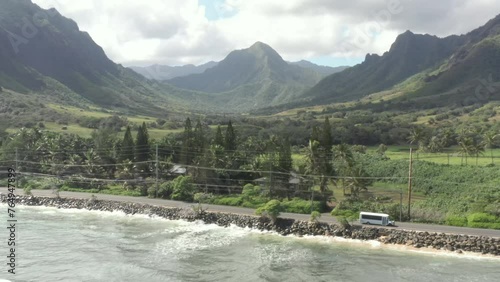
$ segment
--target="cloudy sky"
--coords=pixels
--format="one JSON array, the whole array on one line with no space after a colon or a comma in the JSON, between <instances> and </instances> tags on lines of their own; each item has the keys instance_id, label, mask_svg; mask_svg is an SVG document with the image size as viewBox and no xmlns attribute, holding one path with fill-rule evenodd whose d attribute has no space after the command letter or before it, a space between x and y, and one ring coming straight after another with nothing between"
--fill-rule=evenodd
<instances>
[{"instance_id":1,"label":"cloudy sky","mask_svg":"<svg viewBox=\"0 0 500 282\"><path fill-rule=\"evenodd\" d=\"M306 59L322 65L351 65L361 62L367 53L382 53L388 50L398 35L407 30L441 36L465 33L482 25L500 13L500 1L495 0L279 0L83 0L32 0L43 8L54 7L64 15L75 20L81 29L88 32L97 43L102 46L111 59L126 66L136 65L143 66L157 63L170 65L199 64L212 60L220 61L232 50L247 48L258 40L267 43L280 53L286 61Z\"/></svg>"}]
</instances>

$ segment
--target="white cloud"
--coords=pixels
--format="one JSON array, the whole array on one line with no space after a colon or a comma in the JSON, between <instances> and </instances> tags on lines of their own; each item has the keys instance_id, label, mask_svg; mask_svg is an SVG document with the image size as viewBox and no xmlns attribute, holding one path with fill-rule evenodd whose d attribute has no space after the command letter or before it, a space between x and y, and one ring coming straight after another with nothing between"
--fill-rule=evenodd
<instances>
[{"instance_id":1,"label":"white cloud","mask_svg":"<svg viewBox=\"0 0 500 282\"><path fill-rule=\"evenodd\" d=\"M75 20L82 30L88 31L95 41L102 46L110 58L119 63L144 65L156 63L174 65L190 63L198 64L212 60L220 60L232 50L245 48L259 40L272 46L287 60L293 60L333 56L343 58L363 57L367 53L382 53L388 50L398 34L407 30L444 36L455 33L465 33L485 23L487 19L493 18L500 9L500 1L494 0L350 0L289 0L285 1L257 0L222 0L214 1L213 7L206 7L197 0L150 0L146 1L128 0L32 0L44 8L55 7L64 15ZM221 14L214 20L208 20L205 14L206 9Z\"/></svg>"}]
</instances>

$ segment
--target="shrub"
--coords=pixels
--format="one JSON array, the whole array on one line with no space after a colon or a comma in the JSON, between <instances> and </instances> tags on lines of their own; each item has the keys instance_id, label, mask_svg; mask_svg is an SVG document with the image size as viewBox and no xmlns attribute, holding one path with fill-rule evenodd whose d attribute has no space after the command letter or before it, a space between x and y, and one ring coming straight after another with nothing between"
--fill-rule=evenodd
<instances>
[{"instance_id":1,"label":"shrub","mask_svg":"<svg viewBox=\"0 0 500 282\"><path fill-rule=\"evenodd\" d=\"M193 201L194 194L195 190L195 187L192 182L192 178L188 176L180 176L173 180L173 189L171 197L174 200L186 201L190 202Z\"/></svg>"},{"instance_id":2,"label":"shrub","mask_svg":"<svg viewBox=\"0 0 500 282\"><path fill-rule=\"evenodd\" d=\"M480 222L491 223L500 222L500 219L496 217L493 215L485 213L475 213L473 214L472 214L467 217L468 223Z\"/></svg>"},{"instance_id":3,"label":"shrub","mask_svg":"<svg viewBox=\"0 0 500 282\"><path fill-rule=\"evenodd\" d=\"M213 194L207 193L195 193L193 199L194 197L194 201L200 203L211 203L214 197Z\"/></svg>"},{"instance_id":4,"label":"shrub","mask_svg":"<svg viewBox=\"0 0 500 282\"><path fill-rule=\"evenodd\" d=\"M91 204L96 202L97 200L97 196L96 196L93 194L91 194L91 196L88 201L90 204L91 202Z\"/></svg>"},{"instance_id":5,"label":"shrub","mask_svg":"<svg viewBox=\"0 0 500 282\"><path fill-rule=\"evenodd\" d=\"M170 198L173 191L173 183L170 181L166 182L163 182L159 187L158 192L158 196L159 198L168 199Z\"/></svg>"},{"instance_id":6,"label":"shrub","mask_svg":"<svg viewBox=\"0 0 500 282\"><path fill-rule=\"evenodd\" d=\"M266 204L269 200L268 198L264 197L252 197L254 198L246 199L248 200L243 199L243 203L241 203L242 208L243 207L252 208L258 208Z\"/></svg>"},{"instance_id":7,"label":"shrub","mask_svg":"<svg viewBox=\"0 0 500 282\"><path fill-rule=\"evenodd\" d=\"M146 183L140 183L136 186L135 190L140 193L141 196L146 196L148 195L149 187L153 186L152 187L154 188L154 185L147 185Z\"/></svg>"},{"instance_id":8,"label":"shrub","mask_svg":"<svg viewBox=\"0 0 500 282\"><path fill-rule=\"evenodd\" d=\"M203 208L203 205L202 207L201 203L196 204L198 205L194 205L193 204L192 209L195 214L195 216L199 216L205 214L207 209L208 208Z\"/></svg>"},{"instance_id":9,"label":"shrub","mask_svg":"<svg viewBox=\"0 0 500 282\"><path fill-rule=\"evenodd\" d=\"M97 179L89 181L88 179L84 178L81 176L72 176L64 181L63 184L64 185L68 187L72 187L86 189L105 189L106 187L106 183L102 181L97 180ZM42 185L42 189L51 189L50 185L54 185L52 181L52 184L47 183L48 186Z\"/></svg>"},{"instance_id":10,"label":"shrub","mask_svg":"<svg viewBox=\"0 0 500 282\"><path fill-rule=\"evenodd\" d=\"M476 213L469 215L467 218L468 223L468 227L479 228L500 229L500 218L490 214L484 213Z\"/></svg>"},{"instance_id":11,"label":"shrub","mask_svg":"<svg viewBox=\"0 0 500 282\"><path fill-rule=\"evenodd\" d=\"M325 203L322 201L313 201L313 204L311 208L311 201L298 198L295 198L291 200L283 200L281 204L283 208L284 211L292 213L310 214L312 210L313 211L317 211L321 212L325 211L326 207Z\"/></svg>"},{"instance_id":12,"label":"shrub","mask_svg":"<svg viewBox=\"0 0 500 282\"><path fill-rule=\"evenodd\" d=\"M500 217L500 204L498 203L494 203L489 205L484 208L487 213L494 215L498 217Z\"/></svg>"},{"instance_id":13,"label":"shrub","mask_svg":"<svg viewBox=\"0 0 500 282\"><path fill-rule=\"evenodd\" d=\"M26 177L20 176L17 181L18 187L26 187L29 183L28 178ZM0 143L1 145L1 141Z\"/></svg>"},{"instance_id":14,"label":"shrub","mask_svg":"<svg viewBox=\"0 0 500 282\"><path fill-rule=\"evenodd\" d=\"M149 187L147 191L148 197L151 198L155 198L156 196L156 187L153 185Z\"/></svg>"},{"instance_id":15,"label":"shrub","mask_svg":"<svg viewBox=\"0 0 500 282\"><path fill-rule=\"evenodd\" d=\"M242 196L244 199L248 199L259 196L261 194L261 190L260 186L250 184L246 184L243 188L242 192Z\"/></svg>"},{"instance_id":16,"label":"shrub","mask_svg":"<svg viewBox=\"0 0 500 282\"><path fill-rule=\"evenodd\" d=\"M56 188L52 190L52 194L54 194L56 198L60 198L60 192L58 188Z\"/></svg>"},{"instance_id":17,"label":"shrub","mask_svg":"<svg viewBox=\"0 0 500 282\"><path fill-rule=\"evenodd\" d=\"M30 186L28 186L23 189L24 190L24 194L28 196L31 196L32 194L31 190L32 190Z\"/></svg>"},{"instance_id":18,"label":"shrub","mask_svg":"<svg viewBox=\"0 0 500 282\"><path fill-rule=\"evenodd\" d=\"M467 218L464 216L452 215L448 215L450 216L447 216L445 221L447 225L463 227L467 226Z\"/></svg>"},{"instance_id":19,"label":"shrub","mask_svg":"<svg viewBox=\"0 0 500 282\"><path fill-rule=\"evenodd\" d=\"M317 211L313 211L311 214L311 216L310 221L313 222L317 222L321 216L321 213Z\"/></svg>"},{"instance_id":20,"label":"shrub","mask_svg":"<svg viewBox=\"0 0 500 282\"><path fill-rule=\"evenodd\" d=\"M346 217L340 216L336 218L338 219L337 220L341 226L345 229L350 230L351 228L351 226L348 219Z\"/></svg>"},{"instance_id":21,"label":"shrub","mask_svg":"<svg viewBox=\"0 0 500 282\"><path fill-rule=\"evenodd\" d=\"M359 212L357 212L350 210L343 210L335 208L331 213L331 215L340 218L340 217L349 220L355 220L359 218Z\"/></svg>"},{"instance_id":22,"label":"shrub","mask_svg":"<svg viewBox=\"0 0 500 282\"><path fill-rule=\"evenodd\" d=\"M270 218L273 223L276 222L277 218L280 214L282 210L282 208L281 203L277 200L272 200L268 202L264 205L265 206L259 208L256 210L256 214L259 215Z\"/></svg>"},{"instance_id":23,"label":"shrub","mask_svg":"<svg viewBox=\"0 0 500 282\"><path fill-rule=\"evenodd\" d=\"M239 206L243 203L243 199L240 197L220 197L222 198L217 198L213 200L213 203L217 205L222 205L235 206Z\"/></svg>"},{"instance_id":24,"label":"shrub","mask_svg":"<svg viewBox=\"0 0 500 282\"><path fill-rule=\"evenodd\" d=\"M472 222L500 222L498 218L493 215L485 213L476 213L469 215L467 218L469 223Z\"/></svg>"}]
</instances>

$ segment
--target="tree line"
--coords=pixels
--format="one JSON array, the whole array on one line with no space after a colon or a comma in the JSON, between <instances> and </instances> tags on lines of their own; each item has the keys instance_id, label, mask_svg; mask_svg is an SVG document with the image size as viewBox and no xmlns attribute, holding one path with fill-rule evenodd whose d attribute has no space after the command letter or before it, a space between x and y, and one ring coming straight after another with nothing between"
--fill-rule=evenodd
<instances>
[{"instance_id":1,"label":"tree line","mask_svg":"<svg viewBox=\"0 0 500 282\"><path fill-rule=\"evenodd\" d=\"M313 192L315 199L326 202L333 196L332 185L341 186L344 195L354 199L371 184L370 176L354 156L355 153L363 153L367 150L362 146L336 142L336 129L327 116L323 122L312 126L307 144L299 150L291 144L290 135L248 136L237 130L231 121L212 127L198 119L194 122L188 117L184 122L183 133L168 135L159 140L151 140L146 122L138 127L136 136L132 136L131 126L126 126L123 138L118 138L114 128L101 127L93 132L90 138L83 138L75 135L53 133L36 128L22 129L8 137L3 143L0 158L4 161L17 160L20 171L58 176L126 181L134 190L134 184L154 176L158 166L160 181L168 181L180 175L189 175L192 182L201 191L207 191L207 187L217 188L211 192L230 194L250 182L267 187L266 193L272 198L310 198ZM460 145L459 149L467 164L467 157L476 155L488 148L496 147L497 135L492 131L464 131L443 130L434 135L432 130L417 126L410 130L408 142L417 146L422 151L438 152L456 140ZM98 181L91 183L74 180L73 184L88 187L103 184ZM388 146L381 145L377 151L383 155ZM174 170L174 164L186 170ZM292 159L292 151L296 152L296 159Z\"/></svg>"}]
</instances>

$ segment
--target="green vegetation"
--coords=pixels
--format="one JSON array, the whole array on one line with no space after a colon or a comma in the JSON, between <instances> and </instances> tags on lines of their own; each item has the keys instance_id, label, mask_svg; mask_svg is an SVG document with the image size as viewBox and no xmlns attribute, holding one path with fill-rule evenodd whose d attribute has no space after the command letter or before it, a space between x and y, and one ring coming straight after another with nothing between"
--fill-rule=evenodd
<instances>
[{"instance_id":1,"label":"green vegetation","mask_svg":"<svg viewBox=\"0 0 500 282\"><path fill-rule=\"evenodd\" d=\"M313 211L311 214L311 216L310 221L313 222L317 222L321 217L321 213L317 211Z\"/></svg>"},{"instance_id":2,"label":"green vegetation","mask_svg":"<svg viewBox=\"0 0 500 282\"><path fill-rule=\"evenodd\" d=\"M25 187L23 190L25 195L27 196L31 196L32 194L31 190L33 189L30 187Z\"/></svg>"},{"instance_id":3,"label":"green vegetation","mask_svg":"<svg viewBox=\"0 0 500 282\"><path fill-rule=\"evenodd\" d=\"M242 112L261 107L266 107L270 105L277 105L292 101L297 96L318 82L324 75L309 68L305 68L285 62L278 53L269 46L258 41L248 49L233 51L215 67L208 69L203 73L173 78L167 82L177 87L193 91L205 92L204 95L212 98L208 104L220 109L228 107L235 111Z\"/></svg>"},{"instance_id":4,"label":"green vegetation","mask_svg":"<svg viewBox=\"0 0 500 282\"><path fill-rule=\"evenodd\" d=\"M249 49L232 52L222 64L199 75L171 80L172 85L148 80L110 61L102 50L66 18L49 18L41 29L40 46L45 46L37 61L19 60L36 51L27 46L15 57L11 47L0 46L0 85L0 164L17 163L19 171L27 173L23 185L27 192L34 188L143 196L256 208L276 219L275 212L284 211L308 214L333 210L331 214L346 221L355 219L362 210L388 213L395 219L497 229L500 214L498 165L500 154L500 109L498 83L499 78L500 38L497 34L500 16L468 35L440 38L408 32L399 36L390 51L381 56L369 54L364 63L328 77L310 89L321 77L315 72L288 64L268 46L259 42ZM28 1L9 1L1 11L0 36L16 33L23 20L42 10ZM414 150L411 202L407 203L408 151L410 145ZM227 114L228 110L237 112L259 109L249 115ZM195 115L185 109L198 110L204 114ZM61 61L49 60L57 56L68 58ZM408 204L412 214L400 213L407 210ZM50 72L39 65L50 66Z\"/></svg>"},{"instance_id":5,"label":"green vegetation","mask_svg":"<svg viewBox=\"0 0 500 282\"><path fill-rule=\"evenodd\" d=\"M172 194L171 198L172 200L176 200L192 202L194 198L195 186L193 185L191 177L187 176L179 176L173 181L172 186Z\"/></svg>"},{"instance_id":6,"label":"green vegetation","mask_svg":"<svg viewBox=\"0 0 500 282\"><path fill-rule=\"evenodd\" d=\"M419 156L418 152L428 146L422 134L415 129L409 136L410 141L420 148L414 156L413 171L413 187L410 218L406 213L407 205L408 160L403 147L379 146L375 149L343 144L335 145L333 126L327 117L322 123L312 128L310 145L300 150L292 148L286 137L271 136L267 141L250 138L242 140L238 128L230 123L223 129L219 125L214 132L199 119L193 129L189 119L186 120L183 134L168 136L161 140L149 140L147 124L143 123L138 130L136 141L132 139L131 129L121 139L112 128L104 127L94 131L88 139L72 135L53 133L37 129L23 129L11 135L2 146L1 160L12 160L17 147L20 170L32 173L48 174L55 177L42 178L35 176L29 178L24 187L50 189L144 196L204 203L260 208L272 200L278 200L283 211L308 214L314 211L324 212L335 206L332 215L353 220L361 210L388 213L394 219L472 226L497 227L497 222L469 219L471 214L482 213L498 218L500 196L495 188L500 182L496 166L490 164L484 167L470 164L471 153L462 153L462 165L447 165L427 161L427 156L441 156L440 153L426 153ZM456 139L474 137L471 144L483 144L489 148L496 146L496 138L484 143L489 134L471 134L463 130ZM153 149L157 144L158 150L159 189L155 184L156 155ZM399 204L400 197L404 198L403 213ZM175 172L183 165L186 172ZM490 149L494 157L498 150Z\"/></svg>"},{"instance_id":7,"label":"green vegetation","mask_svg":"<svg viewBox=\"0 0 500 282\"><path fill-rule=\"evenodd\" d=\"M256 214L259 215L270 218L272 222L276 222L277 218L280 214L282 210L281 203L277 200L271 200L261 207L256 210Z\"/></svg>"},{"instance_id":8,"label":"green vegetation","mask_svg":"<svg viewBox=\"0 0 500 282\"><path fill-rule=\"evenodd\" d=\"M500 217L485 213L473 213L475 214L470 214L467 218L467 227L480 228L500 229Z\"/></svg>"}]
</instances>

